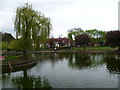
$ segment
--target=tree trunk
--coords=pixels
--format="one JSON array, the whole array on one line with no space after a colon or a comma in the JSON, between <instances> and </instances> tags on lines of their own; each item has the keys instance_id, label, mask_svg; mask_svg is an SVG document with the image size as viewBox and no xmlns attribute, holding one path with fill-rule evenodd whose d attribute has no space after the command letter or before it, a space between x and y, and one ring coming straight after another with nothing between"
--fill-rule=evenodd
<instances>
[{"instance_id":1,"label":"tree trunk","mask_svg":"<svg viewBox=\"0 0 120 90\"><path fill-rule=\"evenodd\" d=\"M27 59L27 50L23 50L22 54L23 52L23 59Z\"/></svg>"},{"instance_id":2,"label":"tree trunk","mask_svg":"<svg viewBox=\"0 0 120 90\"><path fill-rule=\"evenodd\" d=\"M23 74L25 78L26 77L29 76L27 74L27 70L23 70Z\"/></svg>"},{"instance_id":3,"label":"tree trunk","mask_svg":"<svg viewBox=\"0 0 120 90\"><path fill-rule=\"evenodd\" d=\"M84 44L84 51L86 49Z\"/></svg>"},{"instance_id":4,"label":"tree trunk","mask_svg":"<svg viewBox=\"0 0 120 90\"><path fill-rule=\"evenodd\" d=\"M70 44L71 47L73 47L73 41L71 41Z\"/></svg>"}]
</instances>

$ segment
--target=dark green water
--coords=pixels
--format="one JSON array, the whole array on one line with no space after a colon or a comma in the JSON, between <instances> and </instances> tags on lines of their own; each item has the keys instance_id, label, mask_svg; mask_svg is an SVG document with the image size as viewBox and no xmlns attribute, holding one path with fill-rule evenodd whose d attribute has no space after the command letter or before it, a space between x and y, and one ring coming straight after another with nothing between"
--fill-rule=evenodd
<instances>
[{"instance_id":1,"label":"dark green water","mask_svg":"<svg viewBox=\"0 0 120 90\"><path fill-rule=\"evenodd\" d=\"M60 53L36 53L35 56L36 56L38 60L37 64L34 67L30 68L26 69L28 70L14 72L9 75L7 74L5 74L5 76L2 80L2 86L3 88L18 87L18 86L25 87L31 87L33 84L35 87L35 84L31 83L36 81L34 80L38 80L39 82L39 76L42 80L45 77L49 83L52 87L53 88L118 88L118 75L120 72L120 56L119 54L107 53L90 53L68 52L64 52ZM15 77L16 78L17 78L16 80L20 80L20 82L15 82ZM26 81L31 82L30 85L29 84L28 86ZM39 85L41 83L38 83L38 87ZM29 79L30 77L30 81Z\"/></svg>"}]
</instances>

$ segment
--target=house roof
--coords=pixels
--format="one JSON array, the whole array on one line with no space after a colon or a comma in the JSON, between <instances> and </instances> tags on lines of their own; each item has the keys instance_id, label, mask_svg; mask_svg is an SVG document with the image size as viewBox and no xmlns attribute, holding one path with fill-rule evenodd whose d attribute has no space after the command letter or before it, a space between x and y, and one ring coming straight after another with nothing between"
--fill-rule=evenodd
<instances>
[{"instance_id":1,"label":"house roof","mask_svg":"<svg viewBox=\"0 0 120 90\"><path fill-rule=\"evenodd\" d=\"M69 41L69 39L67 38L52 38L48 39L51 40L55 42L61 42L68 43Z\"/></svg>"}]
</instances>

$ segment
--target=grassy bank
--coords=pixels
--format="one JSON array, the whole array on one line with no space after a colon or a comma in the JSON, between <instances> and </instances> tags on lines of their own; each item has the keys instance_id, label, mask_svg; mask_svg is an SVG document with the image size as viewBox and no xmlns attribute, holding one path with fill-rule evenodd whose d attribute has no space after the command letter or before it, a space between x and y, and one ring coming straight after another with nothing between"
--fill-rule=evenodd
<instances>
[{"instance_id":1,"label":"grassy bank","mask_svg":"<svg viewBox=\"0 0 120 90\"><path fill-rule=\"evenodd\" d=\"M4 60L11 61L9 60L14 60L21 59L23 57L20 55L18 56L6 56L6 59Z\"/></svg>"},{"instance_id":2,"label":"grassy bank","mask_svg":"<svg viewBox=\"0 0 120 90\"><path fill-rule=\"evenodd\" d=\"M22 55L8 55L10 56L5 56L5 60L8 61L14 60L18 60L22 59ZM32 55L27 55L29 56L26 58L31 59L33 58Z\"/></svg>"},{"instance_id":3,"label":"grassy bank","mask_svg":"<svg viewBox=\"0 0 120 90\"><path fill-rule=\"evenodd\" d=\"M119 50L117 48L105 47L86 47L86 49L85 51L83 47L71 47L71 49L69 48L70 49L66 48L66 49L64 48L60 49L62 48L58 49L55 50L54 48L44 49L36 50L30 51L30 53L34 53L45 52L97 52L95 53L100 52L108 52L112 53L110 52L114 53L118 53L119 52L120 53L120 51L117 51ZM9 60L13 59L12 60L14 59L18 59L23 57L17 56L14 57L12 54L11 56L6 58ZM9 52L10 53L13 53L13 52L14 51L8 52L10 51L6 51L6 52L3 53L5 54ZM19 52L15 52L14 53L18 53Z\"/></svg>"},{"instance_id":4,"label":"grassy bank","mask_svg":"<svg viewBox=\"0 0 120 90\"><path fill-rule=\"evenodd\" d=\"M105 47L86 47L86 50L99 51L114 50L117 50L117 48ZM78 50L84 50L84 48L82 47L74 47L71 49Z\"/></svg>"}]
</instances>

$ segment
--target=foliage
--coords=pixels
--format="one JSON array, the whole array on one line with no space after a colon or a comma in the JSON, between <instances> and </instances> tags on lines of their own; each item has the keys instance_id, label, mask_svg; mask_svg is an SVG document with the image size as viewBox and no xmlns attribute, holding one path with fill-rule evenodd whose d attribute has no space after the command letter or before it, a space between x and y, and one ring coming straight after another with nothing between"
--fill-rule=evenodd
<instances>
[{"instance_id":1,"label":"foliage","mask_svg":"<svg viewBox=\"0 0 120 90\"><path fill-rule=\"evenodd\" d=\"M49 50L47 49L51 50L50 49L49 47L39 47L38 51L39 50Z\"/></svg>"},{"instance_id":2,"label":"foliage","mask_svg":"<svg viewBox=\"0 0 120 90\"><path fill-rule=\"evenodd\" d=\"M18 40L19 44L19 47L23 50L27 50L32 48L32 44L34 43L36 47L37 48L38 48L40 43L42 43L48 38L49 38L50 33L51 29L51 26L50 19L45 17L43 14L37 11L33 10L32 5L29 5L28 3L23 6L19 7L18 7L16 11L16 15L14 24L16 35L17 40ZM19 41L18 39L19 37L20 37Z\"/></svg>"},{"instance_id":3,"label":"foliage","mask_svg":"<svg viewBox=\"0 0 120 90\"><path fill-rule=\"evenodd\" d=\"M71 47L69 46L62 46L58 47L58 49L71 49Z\"/></svg>"},{"instance_id":4,"label":"foliage","mask_svg":"<svg viewBox=\"0 0 120 90\"><path fill-rule=\"evenodd\" d=\"M5 42L10 42L15 39L10 33L2 33L2 41Z\"/></svg>"},{"instance_id":5,"label":"foliage","mask_svg":"<svg viewBox=\"0 0 120 90\"><path fill-rule=\"evenodd\" d=\"M96 43L101 44L99 43L105 41L106 32L104 31L99 30L95 29L91 30L86 30L85 33L88 34L91 39L91 42L95 44Z\"/></svg>"},{"instance_id":6,"label":"foliage","mask_svg":"<svg viewBox=\"0 0 120 90\"><path fill-rule=\"evenodd\" d=\"M73 28L69 30L68 31L68 37L70 41L70 45L73 46L74 46L74 42L75 36L81 34L85 32L80 28Z\"/></svg>"},{"instance_id":7,"label":"foliage","mask_svg":"<svg viewBox=\"0 0 120 90\"><path fill-rule=\"evenodd\" d=\"M55 47L55 43L54 45L55 41L53 39L49 39L48 44L49 42L50 48L54 48Z\"/></svg>"},{"instance_id":8,"label":"foliage","mask_svg":"<svg viewBox=\"0 0 120 90\"><path fill-rule=\"evenodd\" d=\"M8 49L8 44L9 46L8 42L1 42L2 48L3 50Z\"/></svg>"},{"instance_id":9,"label":"foliage","mask_svg":"<svg viewBox=\"0 0 120 90\"><path fill-rule=\"evenodd\" d=\"M22 49L18 46L20 45L19 40L13 40L10 42L9 43L5 41L6 42L0 42L0 49L5 50L9 50L7 49L14 50L20 50Z\"/></svg>"},{"instance_id":10,"label":"foliage","mask_svg":"<svg viewBox=\"0 0 120 90\"><path fill-rule=\"evenodd\" d=\"M96 29L83 31L81 28L72 28L74 29L70 29L68 32L68 37L71 42L71 44L75 43L72 41L74 41L74 37L80 34L86 34L84 33L88 34L91 40L91 45L98 44L103 45L103 43L105 40L106 32L104 31L98 30Z\"/></svg>"},{"instance_id":11,"label":"foliage","mask_svg":"<svg viewBox=\"0 0 120 90\"><path fill-rule=\"evenodd\" d=\"M20 50L22 49L18 46L20 45L19 38L18 40L14 40L10 42L8 48L12 50Z\"/></svg>"},{"instance_id":12,"label":"foliage","mask_svg":"<svg viewBox=\"0 0 120 90\"><path fill-rule=\"evenodd\" d=\"M79 34L81 35L77 35L75 38L75 41L76 45L80 45L83 46L88 45L88 44L90 41L90 39L88 35L86 34Z\"/></svg>"},{"instance_id":13,"label":"foliage","mask_svg":"<svg viewBox=\"0 0 120 90\"><path fill-rule=\"evenodd\" d=\"M113 47L118 47L119 51L120 49L120 31L116 31L118 30L114 31L111 31L107 32L106 39L106 45Z\"/></svg>"},{"instance_id":14,"label":"foliage","mask_svg":"<svg viewBox=\"0 0 120 90\"><path fill-rule=\"evenodd\" d=\"M2 42L0 42L0 50L2 50Z\"/></svg>"},{"instance_id":15,"label":"foliage","mask_svg":"<svg viewBox=\"0 0 120 90\"><path fill-rule=\"evenodd\" d=\"M74 40L74 38L72 38L80 34L83 34L85 32L80 28L73 28L69 30L68 31L68 37L70 40Z\"/></svg>"},{"instance_id":16,"label":"foliage","mask_svg":"<svg viewBox=\"0 0 120 90\"><path fill-rule=\"evenodd\" d=\"M45 17L43 14L37 11L33 10L32 5L29 5L27 2L24 6L18 7L16 11L16 15L14 25L14 29L16 33L17 44L22 51L23 49L23 57L24 59L28 57L27 56L26 51L31 49L34 47L32 46L34 43L35 49L38 49L40 44L41 43L45 42L45 39L46 41L49 37L51 29L51 26L50 19Z\"/></svg>"}]
</instances>

